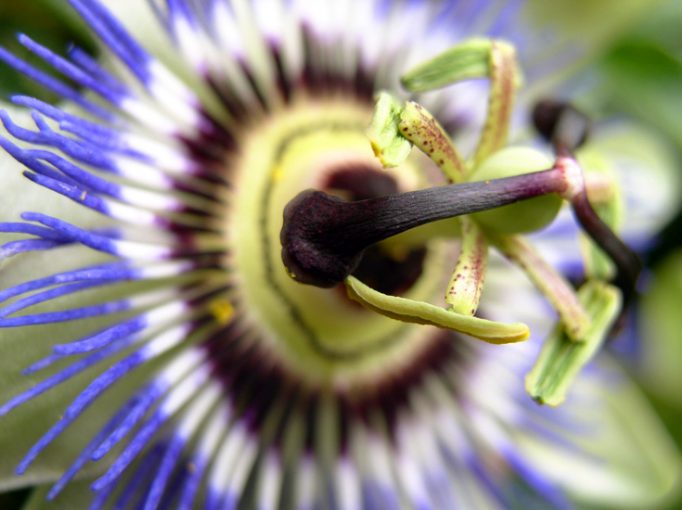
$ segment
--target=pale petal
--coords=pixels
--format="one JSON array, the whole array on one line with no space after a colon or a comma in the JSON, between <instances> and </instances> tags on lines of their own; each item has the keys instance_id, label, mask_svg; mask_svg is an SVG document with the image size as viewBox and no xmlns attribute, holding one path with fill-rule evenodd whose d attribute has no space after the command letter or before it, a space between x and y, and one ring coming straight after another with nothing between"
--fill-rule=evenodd
<instances>
[{"instance_id":1,"label":"pale petal","mask_svg":"<svg viewBox=\"0 0 682 510\"><path fill-rule=\"evenodd\" d=\"M535 465L536 469L580 499L594 503L611 505L617 508L652 508L671 493L671 489L680 483L681 465L678 451L667 435L644 397L613 362L603 357L578 380L563 409L564 418L570 420L571 426L547 427L567 442L564 446L556 438L549 439L537 434L516 436L517 444ZM544 409L547 418L551 420L552 409Z\"/></svg>"},{"instance_id":2,"label":"pale petal","mask_svg":"<svg viewBox=\"0 0 682 510\"><path fill-rule=\"evenodd\" d=\"M81 378L80 382L60 388L41 399L31 402L0 420L0 449L3 453L3 460L0 464L0 489L37 484L56 479L70 461L67 453L74 451L82 438L78 433L70 434L66 442L51 450L23 477L16 477L13 473L15 467L31 445L44 432L45 424L56 420L67 398L85 381ZM24 377L20 374L21 370L49 353L52 345L72 339L75 326L52 326L34 328L0 329L0 404L43 379L42 375ZM60 195L33 184L22 176L22 166L3 152L0 156L0 174L3 184L3 199L0 203L0 218L4 221L20 221L19 215L26 210L55 214L87 224L97 223L98 217ZM0 261L0 289L5 289L13 285L58 271L80 266L102 259L91 251L75 247L62 249L59 258L49 252L34 252ZM2 106L12 113L14 120L30 122L27 113L7 105ZM86 428L93 431L102 423L103 419L94 413ZM0 234L0 244L13 238L8 234Z\"/></svg>"}]
</instances>

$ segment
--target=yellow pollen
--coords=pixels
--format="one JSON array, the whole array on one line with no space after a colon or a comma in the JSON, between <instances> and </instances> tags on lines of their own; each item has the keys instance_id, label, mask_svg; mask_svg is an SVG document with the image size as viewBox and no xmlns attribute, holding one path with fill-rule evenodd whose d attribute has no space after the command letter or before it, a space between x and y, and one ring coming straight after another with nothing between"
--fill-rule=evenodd
<instances>
[{"instance_id":1,"label":"yellow pollen","mask_svg":"<svg viewBox=\"0 0 682 510\"><path fill-rule=\"evenodd\" d=\"M209 306L210 310L215 319L222 325L228 324L231 320L234 315L235 310L232 304L228 300L224 299L215 299Z\"/></svg>"}]
</instances>

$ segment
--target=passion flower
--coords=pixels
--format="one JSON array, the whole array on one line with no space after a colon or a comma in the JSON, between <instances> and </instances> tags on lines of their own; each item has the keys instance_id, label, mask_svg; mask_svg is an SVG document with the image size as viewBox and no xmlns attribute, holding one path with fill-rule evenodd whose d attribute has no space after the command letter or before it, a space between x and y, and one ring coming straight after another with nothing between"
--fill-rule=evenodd
<instances>
[{"instance_id":1,"label":"passion flower","mask_svg":"<svg viewBox=\"0 0 682 510\"><path fill-rule=\"evenodd\" d=\"M473 53L502 57L502 67L473 60L473 71L500 71L502 80L490 79L506 99L491 105L495 122L485 124L485 89L480 82L417 97L416 129L437 125L419 119L431 110L443 132L462 139L481 126L486 134L476 165L504 146L513 111L506 86L517 81L506 59L516 43L532 84L576 56L576 49L555 23L557 46L549 66L541 32L529 32L527 19L543 23L543 9L519 10L515 5L444 2L184 1L151 2L173 57L167 60L148 50L97 0L68 1L103 43L101 61L74 47L65 58L22 35L19 41L52 68L49 72L0 49L0 59L63 98L56 106L32 97L12 97L14 103L29 110L31 126L18 110L0 115L8 134L0 144L24 168L25 186L15 195L8 174L2 198L26 212L2 219L0 303L2 401L0 427L2 488L38 485L32 504L68 508L367 508L506 508L529 499L560 508L572 499L649 502L672 486L676 461L658 427L635 426L651 412L620 375L601 363L576 381L566 405L551 413L527 397L521 381L538 349L535 341L507 347L485 345L451 329L491 336L502 329L515 341L529 331L499 310L540 312L542 324L555 318L522 283L496 297L495 286L511 281L513 273L488 280L479 313L480 279L466 279L466 306L432 304L448 284L451 266L480 259L480 228L448 223L362 247L347 286L364 307L348 299L345 289L308 287L291 278L282 261L280 236L286 204L310 187L348 203L422 192L430 205L431 173L441 168L455 186L469 186L449 142L430 153L424 131L408 136L429 158L413 153L391 174L382 169L366 136L378 90L400 91L398 80L407 68L472 35L505 36L509 42L476 38ZM567 293L554 305L563 315L550 344L565 347L566 326L577 323L568 311L582 310L595 319L568 353L583 364L603 338L618 307L606 274L579 296L549 263L528 272L541 282L545 273ZM556 356L541 356L537 378L542 395L576 375L555 366ZM528 263L533 253L516 238L498 241L503 252ZM450 330L393 320L390 311L407 319L420 301L420 314ZM345 247L327 232L333 256ZM420 86L419 74L402 76L405 84ZM137 22L137 10L121 14Z\"/></svg>"}]
</instances>

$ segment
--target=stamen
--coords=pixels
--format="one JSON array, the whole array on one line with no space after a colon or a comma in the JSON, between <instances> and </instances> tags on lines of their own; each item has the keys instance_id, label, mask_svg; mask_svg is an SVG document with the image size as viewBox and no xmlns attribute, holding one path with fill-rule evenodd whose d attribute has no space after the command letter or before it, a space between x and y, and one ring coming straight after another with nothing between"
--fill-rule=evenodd
<instances>
[{"instance_id":1,"label":"stamen","mask_svg":"<svg viewBox=\"0 0 682 510\"><path fill-rule=\"evenodd\" d=\"M474 38L449 49L425 63L410 71L402 77L403 86L412 92L424 92L462 81L485 77L490 78L490 88L486 121L477 147L473 156L474 166L478 165L492 154L503 148L506 143L516 91L521 81L521 73L516 60L516 53L513 46L503 41L480 38Z\"/></svg>"},{"instance_id":2,"label":"stamen","mask_svg":"<svg viewBox=\"0 0 682 510\"><path fill-rule=\"evenodd\" d=\"M83 358L61 370L48 378L42 380L28 390L10 399L0 407L0 416L4 416L13 409L47 391L68 380L104 359L117 353L132 343L132 339L125 339L109 346L93 354ZM55 356L50 356L42 361L52 361ZM60 355L58 359L63 359Z\"/></svg>"},{"instance_id":3,"label":"stamen","mask_svg":"<svg viewBox=\"0 0 682 510\"><path fill-rule=\"evenodd\" d=\"M130 401L126 406L128 410L125 417L101 439L88 455L94 461L100 460L132 430L138 425L147 412L168 389L167 383L161 384L157 381L153 381L139 391Z\"/></svg>"},{"instance_id":4,"label":"stamen","mask_svg":"<svg viewBox=\"0 0 682 510\"><path fill-rule=\"evenodd\" d=\"M54 424L34 445L22 460L16 469L16 474L23 474L43 450L50 444L91 404L96 400L98 396L112 384L146 361L148 346L141 350L137 351L113 365L101 375L92 381L90 385L79 395L65 411L62 419Z\"/></svg>"},{"instance_id":5,"label":"stamen","mask_svg":"<svg viewBox=\"0 0 682 510\"><path fill-rule=\"evenodd\" d=\"M200 483L219 444L220 439L222 436L224 423L229 423L229 415L224 406L218 406L206 425L193 454L188 460L188 472L183 482L178 504L178 510L190 510L194 504L196 495L200 489Z\"/></svg>"},{"instance_id":6,"label":"stamen","mask_svg":"<svg viewBox=\"0 0 682 510\"><path fill-rule=\"evenodd\" d=\"M544 295L556 310L569 337L574 340L581 341L587 333L590 326L590 319L580 303L569 282L547 262L543 259L530 243L520 236L496 236L491 240L503 254L522 268L531 281Z\"/></svg>"},{"instance_id":7,"label":"stamen","mask_svg":"<svg viewBox=\"0 0 682 510\"><path fill-rule=\"evenodd\" d=\"M45 251L71 243L69 240L57 240L53 241L40 239L27 239L29 240L13 241L3 244L0 248L0 260L2 260L19 254L34 251Z\"/></svg>"},{"instance_id":8,"label":"stamen","mask_svg":"<svg viewBox=\"0 0 682 510\"><path fill-rule=\"evenodd\" d=\"M41 114L60 123L60 128L63 123L75 126L79 126L82 132L91 137L106 141L108 147L116 147L121 148L120 135L118 131L101 125L73 114L66 112L59 108L35 98L29 96L15 95L10 98L12 102L17 105L32 109ZM116 121L111 123L116 126Z\"/></svg>"},{"instance_id":9,"label":"stamen","mask_svg":"<svg viewBox=\"0 0 682 510\"><path fill-rule=\"evenodd\" d=\"M478 307L483 289L488 260L488 239L480 227L467 216L461 219L462 244L460 255L446 292L445 300L452 311L467 315L474 315Z\"/></svg>"},{"instance_id":10,"label":"stamen","mask_svg":"<svg viewBox=\"0 0 682 510\"><path fill-rule=\"evenodd\" d=\"M138 431L135 436L106 472L91 485L94 490L101 490L116 480L130 463L141 453L155 433L192 398L193 394L207 382L209 374L208 370L197 369L193 371L183 380L169 392L164 400Z\"/></svg>"},{"instance_id":11,"label":"stamen","mask_svg":"<svg viewBox=\"0 0 682 510\"><path fill-rule=\"evenodd\" d=\"M284 224L280 235L283 261L291 276L299 282L322 287L331 287L345 279L357 266L365 249L375 243L418 226L439 220L482 211L514 203L518 201L550 193L565 193L567 186L563 171L558 167L543 171L488 181L448 185L372 199L348 202L321 192L308 190L295 197L284 210Z\"/></svg>"},{"instance_id":12,"label":"stamen","mask_svg":"<svg viewBox=\"0 0 682 510\"><path fill-rule=\"evenodd\" d=\"M514 343L525 340L529 335L528 327L521 323L500 323L478 318L470 314L460 314L423 302L414 301L409 299L385 295L370 288L350 275L345 281L349 297L375 312L400 321L432 325L445 329L449 329L469 335L489 343L498 344Z\"/></svg>"},{"instance_id":13,"label":"stamen","mask_svg":"<svg viewBox=\"0 0 682 510\"><path fill-rule=\"evenodd\" d=\"M79 47L74 45L71 45L68 50L68 54L72 61L97 80L109 86L110 88L122 91L126 90L125 85L102 66L90 55L86 51Z\"/></svg>"},{"instance_id":14,"label":"stamen","mask_svg":"<svg viewBox=\"0 0 682 510\"><path fill-rule=\"evenodd\" d=\"M75 241L99 251L106 253L133 258L141 257L155 260L164 259L172 255L172 249L162 246L130 241L124 241L116 240L84 230L61 220L39 213L24 213L20 216L27 221L34 221L46 226L52 228L57 232L63 234L65 238Z\"/></svg>"},{"instance_id":15,"label":"stamen","mask_svg":"<svg viewBox=\"0 0 682 510\"><path fill-rule=\"evenodd\" d=\"M445 130L434 116L416 102L406 102L400 117L400 135L414 144L436 164L450 181L454 183L462 182L467 174L466 164Z\"/></svg>"},{"instance_id":16,"label":"stamen","mask_svg":"<svg viewBox=\"0 0 682 510\"><path fill-rule=\"evenodd\" d=\"M123 484L113 507L117 510L128 508L135 504L140 505L141 495L151 482L154 473L158 466L165 444L163 439L159 438L158 442L151 448L145 454L136 467L134 471L131 470L127 483ZM112 493L116 492L117 484L111 484L101 490L96 492L89 510L98 510L105 507L108 500Z\"/></svg>"}]
</instances>

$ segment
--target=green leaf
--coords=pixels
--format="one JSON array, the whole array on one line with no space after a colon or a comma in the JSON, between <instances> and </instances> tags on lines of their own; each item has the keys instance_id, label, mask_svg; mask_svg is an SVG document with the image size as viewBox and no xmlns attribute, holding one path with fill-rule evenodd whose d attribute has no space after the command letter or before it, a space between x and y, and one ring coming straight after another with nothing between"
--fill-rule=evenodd
<instances>
[{"instance_id":1,"label":"green leaf","mask_svg":"<svg viewBox=\"0 0 682 510\"><path fill-rule=\"evenodd\" d=\"M646 18L640 22L634 31L633 36L645 38L655 42L670 50L672 54L682 58L682 40L680 36L679 28L682 21L682 3L677 0L665 0L658 3L657 7L651 10Z\"/></svg>"},{"instance_id":2,"label":"green leaf","mask_svg":"<svg viewBox=\"0 0 682 510\"><path fill-rule=\"evenodd\" d=\"M16 33L20 32L25 33L40 43L59 53L63 52L72 42L91 51L95 49L94 41L88 32L85 25L67 3L61 0L33 0L29 2L0 2L0 44L21 58L25 59L43 69L48 68L41 60L35 57L16 41ZM55 100L56 96L31 80L2 63L0 67L0 99L12 94L19 93L34 95L49 100Z\"/></svg>"},{"instance_id":3,"label":"green leaf","mask_svg":"<svg viewBox=\"0 0 682 510\"><path fill-rule=\"evenodd\" d=\"M682 102L679 97L682 86L682 59L668 52L665 48L645 39L631 39L622 43L612 50L603 60L600 68L604 77L603 94L611 106L618 110L628 112L660 128L682 148L682 126L679 120L682 116Z\"/></svg>"},{"instance_id":4,"label":"green leaf","mask_svg":"<svg viewBox=\"0 0 682 510\"><path fill-rule=\"evenodd\" d=\"M658 4L660 0L551 0L533 0L526 3L521 18L535 33L548 34L543 40L539 41L529 51L528 60L521 62L522 68L530 73L534 69L546 66L554 67L556 71L546 79L536 83L538 92L551 88L571 74L579 67L606 50L609 44L629 27L641 20L643 14ZM561 61L561 66L556 65L556 61Z\"/></svg>"}]
</instances>

